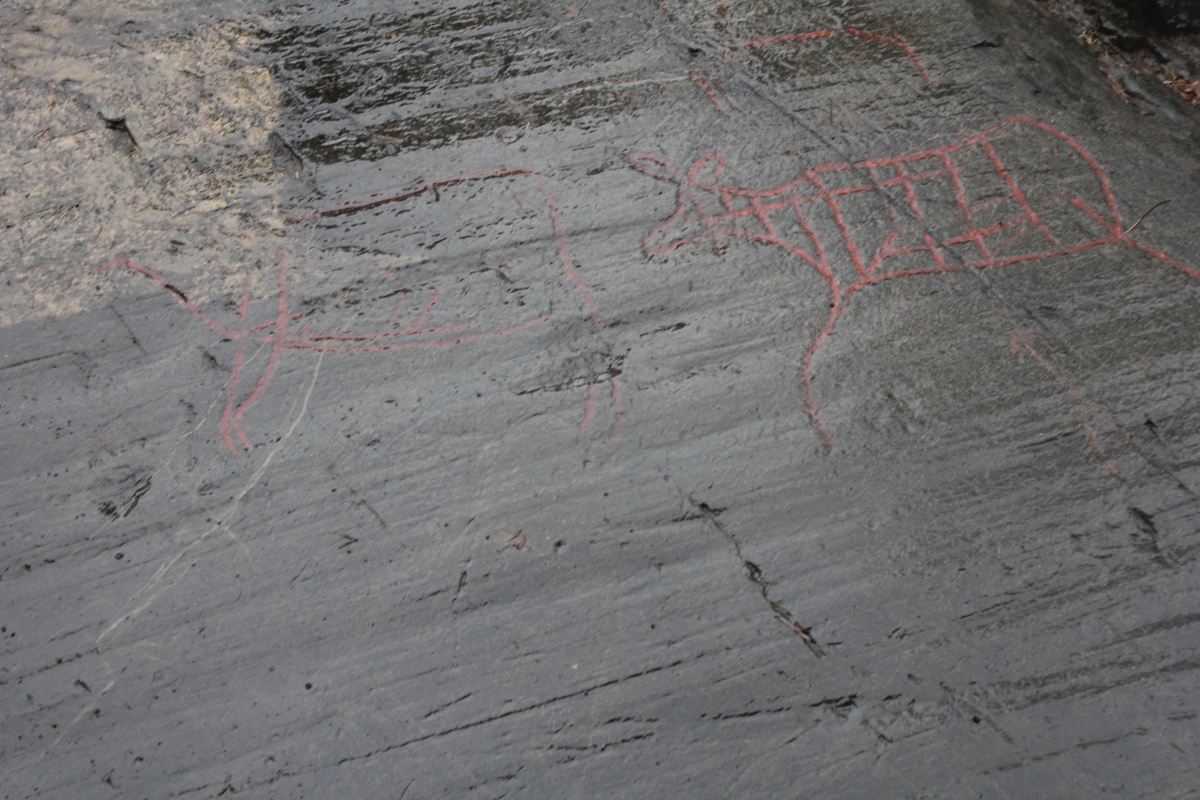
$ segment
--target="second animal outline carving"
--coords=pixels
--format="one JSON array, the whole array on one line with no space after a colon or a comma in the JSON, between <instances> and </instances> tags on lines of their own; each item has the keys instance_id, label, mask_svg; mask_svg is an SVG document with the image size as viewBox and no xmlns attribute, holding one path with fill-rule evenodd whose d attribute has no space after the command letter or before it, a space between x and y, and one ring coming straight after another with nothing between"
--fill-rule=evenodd
<instances>
[{"instance_id":1,"label":"second animal outline carving","mask_svg":"<svg viewBox=\"0 0 1200 800\"><path fill-rule=\"evenodd\" d=\"M298 322L313 312L296 312L287 287L287 262L279 253L276 277L277 311L272 317L256 325L249 316L252 275L245 275L236 321L228 325L200 307L163 275L129 258L113 259L94 268L101 271L121 266L154 282L221 337L236 344L217 429L230 454L251 450L251 441L242 419L262 399L278 368L282 356L290 350L351 354L421 348L442 348L513 334L550 322L554 314L525 311L523 302L495 301L495 291L489 309L471 308L461 297L471 289L459 275L458 307L449 310L450 318L436 323L445 292L436 286L421 289L401 288L389 294L400 295L385 321L366 331L313 332L313 322ZM531 221L530 235L534 243L550 243L553 253L534 257L548 265L556 264L597 333L607 330L589 290L574 266L558 206L545 183L533 169L501 168L423 183L400 194L308 213L288 222L346 216L429 197L440 204L444 194L458 186L467 193L467 203L479 203L482 184L505 180L532 183L529 199L543 208L531 204L524 213ZM587 379L588 395L580 432L588 429L595 416L601 383L609 383L613 417L607 440L615 439L620 430L623 416L615 370ZM511 224L512 209L501 206L492 225L478 225L458 238L485 238L495 228ZM241 386L257 351L267 351L259 378L247 392ZM490 270L511 282L499 264L490 264L485 252L474 275ZM416 292L426 298L406 318L407 295ZM536 230L536 220L548 217L550 237ZM434 233L432 246L447 239L440 233ZM454 281L454 271L438 275L440 279ZM522 264L524 270L536 269L536 263Z\"/></svg>"},{"instance_id":2,"label":"second animal outline carving","mask_svg":"<svg viewBox=\"0 0 1200 800\"><path fill-rule=\"evenodd\" d=\"M773 187L755 188L719 181L725 158L716 151L703 156L684 172L659 156L631 152L630 165L647 175L676 186L676 208L644 236L643 249L648 258L662 258L678 249L704 241L721 251L731 240L740 239L777 246L814 269L829 287L830 305L825 322L803 354L802 377L807 412L828 446L833 436L823 421L813 385L814 359L856 293L868 287L892 279L1040 261L1109 244L1124 244L1148 254L1200 282L1200 270L1133 238L1124 227L1109 177L1079 141L1043 122L1014 115L951 144L898 156L814 166ZM1012 137L1021 145L1021 152L1038 154L1044 162L1067 168L1059 189L1048 191L1037 181L1028 181L1000 155Z\"/></svg>"}]
</instances>

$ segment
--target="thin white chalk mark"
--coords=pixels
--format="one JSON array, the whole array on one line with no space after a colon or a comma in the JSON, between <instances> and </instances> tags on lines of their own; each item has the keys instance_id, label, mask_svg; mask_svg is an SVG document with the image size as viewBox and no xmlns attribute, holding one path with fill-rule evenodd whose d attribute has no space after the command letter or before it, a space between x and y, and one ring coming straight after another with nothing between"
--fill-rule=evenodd
<instances>
[{"instance_id":1,"label":"thin white chalk mark","mask_svg":"<svg viewBox=\"0 0 1200 800\"><path fill-rule=\"evenodd\" d=\"M209 527L206 531L160 566L145 586L138 590L127 603L132 603L144 594L154 590L185 555L215 532L223 528L226 521L231 518L241 502L258 483L275 457L291 437L304 417L316 385L324 353L319 353L310 384L303 398L299 412L286 432L255 471L245 486L235 497L230 505ZM131 620L151 605L158 597L157 592L129 612L119 614L100 635L96 640L97 645L123 623ZM249 558L249 553L244 544L233 534L228 532L239 545Z\"/></svg>"},{"instance_id":2,"label":"thin white chalk mark","mask_svg":"<svg viewBox=\"0 0 1200 800\"><path fill-rule=\"evenodd\" d=\"M22 770L37 767L53 749L58 746L73 728L87 716L94 713L99 706L99 700L109 692L115 685L116 681L112 680L97 695L95 700L84 707L74 719L66 725L57 738L52 742L30 763L14 766L4 771L0 776L6 777Z\"/></svg>"}]
</instances>

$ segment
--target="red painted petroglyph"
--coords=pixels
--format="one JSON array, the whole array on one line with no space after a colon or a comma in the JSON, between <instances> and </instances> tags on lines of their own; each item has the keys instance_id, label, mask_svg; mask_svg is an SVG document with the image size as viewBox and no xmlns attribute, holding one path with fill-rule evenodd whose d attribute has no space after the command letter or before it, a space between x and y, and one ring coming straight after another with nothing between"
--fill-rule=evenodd
<instances>
[{"instance_id":1,"label":"red painted petroglyph","mask_svg":"<svg viewBox=\"0 0 1200 800\"><path fill-rule=\"evenodd\" d=\"M1079 387L1071 383L1040 351L1034 343L1036 339L1045 339L1043 335L1014 326L1014 331L1010 338L1010 350L1020 358L1027 354L1045 371L1074 402L1076 413L1089 445L1114 477L1121 477L1115 462L1106 454L1092 419L1098 417L1122 437L1128 440L1127 436L1116 421L1105 411L1087 400ZM1005 315L1005 321L1011 324L1012 320Z\"/></svg>"},{"instance_id":2,"label":"red painted petroglyph","mask_svg":"<svg viewBox=\"0 0 1200 800\"><path fill-rule=\"evenodd\" d=\"M658 156L631 153L630 164L650 177L676 185L676 209L645 236L642 247L648 257L664 257L681 247L708 240L719 252L734 238L778 246L815 270L825 281L831 297L827 318L804 354L802 371L806 408L828 445L833 439L823 422L813 387L813 360L858 291L887 280L1040 261L1109 244L1127 244L1200 281L1200 271L1131 237L1124 228L1109 178L1089 152L1073 138L1044 123L1024 117L1011 117L950 145L894 157L819 165L775 186L762 189L717 182L725 161L721 153L707 153L683 173ZM1022 150L1036 153L1054 149L1043 157L1063 171L1060 190L1047 192L1038 181L1023 178L999 155L1007 137L1021 138Z\"/></svg>"},{"instance_id":3,"label":"red painted petroglyph","mask_svg":"<svg viewBox=\"0 0 1200 800\"><path fill-rule=\"evenodd\" d=\"M443 292L434 288L415 309L409 307L405 292L391 309L385 325L361 332L315 332L312 322L297 324L305 314L294 312L287 288L287 264L280 251L276 277L277 313L267 321L255 323L249 319L252 275L246 274L236 322L228 326L200 307L162 275L131 259L113 259L95 268L101 270L122 266L151 280L222 337L236 344L230 377L225 387L224 405L217 427L231 455L251 448L251 442L241 420L261 400L275 374L284 353L291 350L325 353L372 353L406 349L447 347L513 334L552 320L549 314L527 316L502 325L474 325L464 322L429 322L436 315ZM559 208L546 186L531 169L497 169L426 183L401 194L313 212L288 222L350 214L416 197L470 181L516 176L532 178L546 203L557 259L597 332L603 334L606 329L589 289L578 273L571 258ZM613 420L607 440L617 437L623 421L618 382L607 375L613 406ZM261 349L268 351L261 374L247 392L243 390L250 359ZM586 431L594 418L598 387L591 384L581 432ZM389 281L400 279L391 270L380 270Z\"/></svg>"},{"instance_id":4,"label":"red painted petroglyph","mask_svg":"<svg viewBox=\"0 0 1200 800\"><path fill-rule=\"evenodd\" d=\"M839 28L833 28L766 36L755 35L751 38L743 40L724 39L716 43L717 51L728 56L738 51L754 50L821 40L830 40L840 37L852 37L889 46L898 50L912 63L921 79L921 87L930 86L932 79L923 61L905 39L893 28L889 35L876 34L857 27L848 26ZM727 116L730 103L720 88L719 81L715 74L704 76L692 69L691 78L696 82L719 113ZM700 18L692 21L706 28L732 13L731 7L723 3L716 3L713 12L708 13L697 9ZM674 21L676 17L666 6L663 0L659 0L657 8L666 18Z\"/></svg>"},{"instance_id":5,"label":"red painted petroglyph","mask_svg":"<svg viewBox=\"0 0 1200 800\"><path fill-rule=\"evenodd\" d=\"M831 29L758 38L736 43L722 43L721 50L731 50L760 48L817 39L826 39L840 35L844 35L888 45L901 51L916 69L921 78L923 86L929 85L932 80L922 60L902 36L893 31L891 36L883 36L852 27L839 29Z\"/></svg>"},{"instance_id":6,"label":"red painted petroglyph","mask_svg":"<svg viewBox=\"0 0 1200 800\"><path fill-rule=\"evenodd\" d=\"M721 102L722 97L728 103L728 99L724 97L724 92L720 87L719 78L715 75L711 75L707 77L703 76L695 70L691 70L690 75L693 81L704 91L710 102L719 113L723 116L727 115L728 111ZM721 94L718 98L718 90Z\"/></svg>"}]
</instances>

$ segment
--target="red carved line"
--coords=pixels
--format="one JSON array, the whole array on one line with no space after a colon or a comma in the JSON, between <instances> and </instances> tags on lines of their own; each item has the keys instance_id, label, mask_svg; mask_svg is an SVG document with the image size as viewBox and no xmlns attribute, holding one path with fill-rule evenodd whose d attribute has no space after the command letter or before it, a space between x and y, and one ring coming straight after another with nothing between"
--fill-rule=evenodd
<instances>
[{"instance_id":1,"label":"red carved line","mask_svg":"<svg viewBox=\"0 0 1200 800\"><path fill-rule=\"evenodd\" d=\"M236 331L218 323L200 308L176 291L171 293L180 303L224 337L237 342L230 377L226 384L224 409L218 422L218 429L229 451L236 456L239 441L243 450L249 450L252 446L240 420L261 398L275 375L280 357L287 349L348 353L378 352L408 348L443 347L516 332L549 320L549 315L529 319L507 327L469 333L447 338L410 341L388 341L381 344L370 343L380 339L426 334L465 326L418 327L432 305L427 305L418 321L402 331L383 331L360 334L309 334L307 325L298 333L288 332L288 323L299 316L289 313L286 283L286 264L280 254L277 284L279 305L277 315L272 321L251 327L246 321L248 316L250 275L246 276L238 312L239 325ZM239 401L237 391L246 363L247 348L252 344L271 346L263 371L248 394ZM163 286L168 285L164 277L137 262L127 259L119 259L104 263L101 268L123 265ZM327 342L368 342L364 344L331 344ZM255 335L268 328L275 329L266 335Z\"/></svg>"},{"instance_id":2,"label":"red carved line","mask_svg":"<svg viewBox=\"0 0 1200 800\"><path fill-rule=\"evenodd\" d=\"M150 279L169 292L190 311L200 318L214 330L224 336L234 338L234 332L208 315L194 303L188 299L162 276L137 262L127 259L112 259L92 268L96 271L106 270L114 266L122 266L135 271Z\"/></svg>"},{"instance_id":3,"label":"red carved line","mask_svg":"<svg viewBox=\"0 0 1200 800\"><path fill-rule=\"evenodd\" d=\"M1050 243L1057 243L1056 239L1040 219L1027 200L1023 192L1017 185L1000 159L990 141L983 139L980 144L989 157L997 173L1001 175L1012 195L1026 211L1028 218Z\"/></svg>"},{"instance_id":4,"label":"red carved line","mask_svg":"<svg viewBox=\"0 0 1200 800\"><path fill-rule=\"evenodd\" d=\"M622 429L624 420L624 414L621 402L621 385L616 379L610 379L611 400L613 407L613 422L609 433L606 439L606 443L610 443L618 437Z\"/></svg>"},{"instance_id":5,"label":"red carved line","mask_svg":"<svg viewBox=\"0 0 1200 800\"><path fill-rule=\"evenodd\" d=\"M428 327L415 327L411 325L407 328L399 330L389 330L351 334L320 334L306 335L302 333L300 336L286 340L290 342L309 343L334 342L373 342L377 340L419 335L448 333L457 330L461 330L468 327L466 323L459 323Z\"/></svg>"},{"instance_id":6,"label":"red carved line","mask_svg":"<svg viewBox=\"0 0 1200 800\"><path fill-rule=\"evenodd\" d=\"M914 180L923 179L923 175L919 175L915 178L908 172L904 164L897 163L892 166L898 179L904 187L906 199L917 220L923 219L923 212L914 191Z\"/></svg>"},{"instance_id":7,"label":"red carved line","mask_svg":"<svg viewBox=\"0 0 1200 800\"><path fill-rule=\"evenodd\" d=\"M894 39L890 39L866 32L851 27L846 29L848 33L864 39L877 41L892 45L901 49L915 66L922 78L923 85L929 85L932 81L922 61L904 39L897 34Z\"/></svg>"},{"instance_id":8,"label":"red carved line","mask_svg":"<svg viewBox=\"0 0 1200 800\"><path fill-rule=\"evenodd\" d=\"M1110 181L1096 160L1076 139L1040 121L1014 115L952 144L893 157L819 165L778 186L756 189L717 182L725 163L721 153L708 153L697 160L684 177L666 160L642 152L629 155L630 164L650 177L676 185L676 206L670 215L645 234L643 248L648 257L661 257L679 248L708 238L719 249L730 236L782 247L820 272L829 286L831 301L827 319L802 358L806 408L825 441L831 442L813 392L812 371L815 354L831 334L853 295L864 287L890 279L1038 261L1117 242L1125 242L1200 281L1200 270L1138 241L1125 233ZM1059 244L999 156L989 137L1001 128L1018 125L1033 127L1067 144L1091 170L1104 198L1103 214L1076 196L1070 200L1108 234L1072 244ZM916 219L926 218L914 190L916 180L949 179L957 211L967 231L939 242L926 233L923 245L894 246L899 232L894 227L866 264L838 198L898 185L903 186L909 208ZM954 155L969 146L980 146L1008 190L1010 197L972 205ZM832 270L824 244L804 213L804 205L820 201L829 209L856 273L855 281L841 288ZM768 214L787 209L794 215L813 251L780 236ZM861 170L873 177L882 169L894 170L894 178L831 189L823 176ZM1033 253L1002 255L1031 224L1050 245L1059 245ZM1019 214L984 227L976 225L973 214L1011 198L1020 208ZM930 266L879 272L888 257L928 252L934 263ZM694 213L706 232L664 241L664 235L689 213ZM944 248L973 243L979 256L961 265L947 263L942 253ZM912 173L907 165L933 160L939 168ZM709 211L703 197L716 194L724 211ZM988 239L1010 229L1014 232L993 251ZM757 221L761 232L744 227L750 219ZM890 203L885 203L889 218L896 219Z\"/></svg>"},{"instance_id":9,"label":"red carved line","mask_svg":"<svg viewBox=\"0 0 1200 800\"><path fill-rule=\"evenodd\" d=\"M548 188L537 173L527 169L526 173L535 176L536 184L547 203L561 263L565 272L581 295L583 302L598 332L602 334L606 332L606 327L601 317L597 306L592 298L590 290L574 268L573 260L570 256L566 234L562 224L560 210Z\"/></svg>"},{"instance_id":10,"label":"red carved line","mask_svg":"<svg viewBox=\"0 0 1200 800\"><path fill-rule=\"evenodd\" d=\"M271 342L271 351L262 375L250 392L239 404L235 413L238 419L258 402L275 373L279 359L287 345L287 325L290 320L286 288L286 263L281 249L277 253L278 272L277 276L278 300L278 314L274 324L275 332L261 341ZM243 432L243 446L249 449L249 444ZM239 422L239 432L241 427Z\"/></svg>"},{"instance_id":11,"label":"red carved line","mask_svg":"<svg viewBox=\"0 0 1200 800\"><path fill-rule=\"evenodd\" d=\"M680 190L675 212L652 230L644 239L647 253L653 256L663 255L690 241L693 237L661 247L653 246L652 241L675 222L692 205L712 237L717 240L725 234L715 224L731 217L755 214L753 208L734 210L730 198L763 199L786 194L791 195L777 207L818 199L824 200L836 214L841 211L835 197L876 190L880 187L868 184L831 189L815 179L828 172L887 167L902 169L905 164L934 158L944 163L941 170L924 172L914 177L907 172L880 185L903 184L915 216L924 217L911 186L913 180L947 175L955 186L955 200L971 232L968 236L979 244L983 261L988 262L990 255L978 239L983 230L970 225L971 210L957 169L948 157L966 146L987 143L986 137L1001 127L1014 124L1027 124L1047 132L1071 146L1092 168L1100 184L1112 219L1101 224L1108 229L1120 228L1120 219L1108 180L1096 162L1076 140L1042 123L1022 117L1012 117L954 144L897 157L820 165L808 170L795 179L777 187L754 189L716 183L710 179L702 180L697 177L703 168L715 175L723 166L723 157L718 153L711 153L699 159L688 173L686 191L673 166L653 156L637 153L630 155L635 167L658 179L676 183ZM1038 226L1045 236L1050 234L997 157L992 163L1009 186L1018 189L1013 198L1024 208L1024 217ZM729 214L710 214L690 189L720 193ZM812 194L801 193L798 188L806 184L818 189ZM855 266L862 267L860 259Z\"/></svg>"},{"instance_id":12,"label":"red carved line","mask_svg":"<svg viewBox=\"0 0 1200 800\"><path fill-rule=\"evenodd\" d=\"M831 37L840 31L832 29L826 30L788 34L749 40L728 46L735 49L741 49L763 47L783 43Z\"/></svg>"},{"instance_id":13,"label":"red carved line","mask_svg":"<svg viewBox=\"0 0 1200 800\"><path fill-rule=\"evenodd\" d=\"M844 305L840 297L835 297L824 325L810 344L805 353L802 362L802 375L805 399L805 405L814 424L827 446L832 446L833 440L832 434L826 427L821 417L820 409L816 400L811 377L812 365L816 352L824 342L832 333L838 319L842 312Z\"/></svg>"},{"instance_id":14,"label":"red carved line","mask_svg":"<svg viewBox=\"0 0 1200 800\"><path fill-rule=\"evenodd\" d=\"M529 319L506 327L469 333L442 339L406 341L381 344L372 344L348 346L320 344L320 341L329 337L314 338L310 340L290 340L284 345L291 349L333 353L353 353L382 352L401 349L445 347L513 333L553 319L549 314L538 317Z\"/></svg>"},{"instance_id":15,"label":"red carved line","mask_svg":"<svg viewBox=\"0 0 1200 800\"><path fill-rule=\"evenodd\" d=\"M865 276L865 269L853 234L844 216L840 205L821 180L815 174L809 177L811 182L816 187L833 211L836 224L842 234L854 267L860 278Z\"/></svg>"},{"instance_id":16,"label":"red carved line","mask_svg":"<svg viewBox=\"0 0 1200 800\"><path fill-rule=\"evenodd\" d=\"M1089 443L1098 456L1103 460L1106 466L1114 477L1121 476L1114 461L1108 457L1088 416L1080 389L1069 382L1039 351L1033 344L1027 331L1017 327L1011 337L1011 351L1017 355L1023 350L1029 354L1041 368L1057 382L1059 386L1076 400L1076 413ZM1110 424L1119 432L1123 433L1117 423L1109 418Z\"/></svg>"},{"instance_id":17,"label":"red carved line","mask_svg":"<svg viewBox=\"0 0 1200 800\"><path fill-rule=\"evenodd\" d=\"M262 397L275 375L281 355L288 349L332 353L379 352L410 348L445 347L513 333L550 320L548 315L528 319L505 327L428 339L410 339L431 334L448 334L468 327L464 324L425 325L425 321L441 297L437 290L410 325L400 330L392 329L399 321L403 298L394 306L385 329L358 333L312 333L307 323L297 331L289 330L290 324L304 315L290 312L286 280L286 264L281 250L277 255L277 313L273 319L253 326L248 321L251 274L245 276L236 329L216 321L161 275L131 259L112 259L95 269L106 269L119 264L148 278L173 295L178 302L222 336L237 343L218 428L227 448L236 457L239 443L245 451L252 447L241 420ZM559 208L547 186L533 170L501 168L426 183L402 194L315 212L289 222L355 212L410 198L438 187L452 186L470 180L519 175L531 175L546 201L561 267L578 292L599 334L607 331L591 293L573 265ZM239 402L237 390L247 363L247 348L252 344L269 347L263 371L249 392ZM615 438L622 424L619 383L611 377L614 421L608 440ZM595 393L591 391L585 421L590 424L589 414L594 414Z\"/></svg>"},{"instance_id":18,"label":"red carved line","mask_svg":"<svg viewBox=\"0 0 1200 800\"><path fill-rule=\"evenodd\" d=\"M1092 208L1078 198L1073 198L1071 202L1080 208L1099 224L1109 229L1113 233L1111 241L1121 241L1158 259L1200 281L1200 271L1193 267L1163 252L1137 240L1121 230L1119 220L1116 226L1110 227L1102 217Z\"/></svg>"},{"instance_id":19,"label":"red carved line","mask_svg":"<svg viewBox=\"0 0 1200 800\"><path fill-rule=\"evenodd\" d=\"M711 103L722 116L726 116L728 112L724 109L718 100L715 92L706 79L695 70L691 70L690 74L693 80L706 94Z\"/></svg>"},{"instance_id":20,"label":"red carved line","mask_svg":"<svg viewBox=\"0 0 1200 800\"><path fill-rule=\"evenodd\" d=\"M580 434L584 433L590 425L594 417L599 387L593 383L588 389L588 394L585 406L585 412L580 424L579 430Z\"/></svg>"},{"instance_id":21,"label":"red carved line","mask_svg":"<svg viewBox=\"0 0 1200 800\"><path fill-rule=\"evenodd\" d=\"M402 193L354 204L349 204L311 212L300 216L285 218L285 223L292 224L311 219L354 213L413 198L439 187L450 187L467 181L525 174L536 174L533 170L518 168L496 168L479 171L441 180L427 182Z\"/></svg>"},{"instance_id":22,"label":"red carved line","mask_svg":"<svg viewBox=\"0 0 1200 800\"><path fill-rule=\"evenodd\" d=\"M235 413L236 395L236 389L241 373L246 347L244 342L237 347L230 378L226 385L226 402L221 416L218 423L218 429L230 452L236 456L237 448L230 433L231 426L237 431L244 447L248 450L250 446L248 438L238 419L239 414Z\"/></svg>"},{"instance_id":23,"label":"red carved line","mask_svg":"<svg viewBox=\"0 0 1200 800\"><path fill-rule=\"evenodd\" d=\"M861 39L883 43L900 49L913 64L921 77L923 87L933 82L921 59L902 37L889 38L851 27L843 29L831 29L759 38L722 46L731 49L743 49L765 47L785 43L825 38L844 32Z\"/></svg>"},{"instance_id":24,"label":"red carved line","mask_svg":"<svg viewBox=\"0 0 1200 800\"><path fill-rule=\"evenodd\" d=\"M938 155L943 163L947 174L950 178L955 190L955 201L963 220L966 224L969 232L968 237L974 241L981 257L985 260L990 259L991 255L984 241L983 235L974 224L972 217L970 206L967 200L965 186L958 171L954 167L947 152Z\"/></svg>"},{"instance_id":25,"label":"red carved line","mask_svg":"<svg viewBox=\"0 0 1200 800\"><path fill-rule=\"evenodd\" d=\"M611 401L613 408L613 421L606 439L606 443L614 441L622 430L624 415L621 403L620 383L611 377L609 381L610 385ZM588 387L588 393L584 416L580 424L579 431L581 435L586 431L594 419L599 392L599 385L593 384Z\"/></svg>"}]
</instances>

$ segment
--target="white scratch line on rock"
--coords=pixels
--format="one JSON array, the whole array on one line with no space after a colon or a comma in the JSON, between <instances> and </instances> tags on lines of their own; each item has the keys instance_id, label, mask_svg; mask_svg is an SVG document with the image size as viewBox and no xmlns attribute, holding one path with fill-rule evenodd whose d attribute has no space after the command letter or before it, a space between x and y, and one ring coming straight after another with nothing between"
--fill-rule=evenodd
<instances>
[{"instance_id":1,"label":"white scratch line on rock","mask_svg":"<svg viewBox=\"0 0 1200 800\"><path fill-rule=\"evenodd\" d=\"M311 380L302 402L300 410L284 435L255 471L245 486L236 496L227 510L201 535L161 565L147 584L133 595L129 602L133 602L141 595L156 588L180 560L189 552L221 527L234 513L243 499L258 483L275 457L291 437L306 414L308 406L315 388L324 354L320 353ZM135 617L151 605L158 598L156 593L127 613L120 614L100 635L96 641L97 645L123 623ZM232 532L227 532L245 553L249 558L249 553L244 544Z\"/></svg>"}]
</instances>

